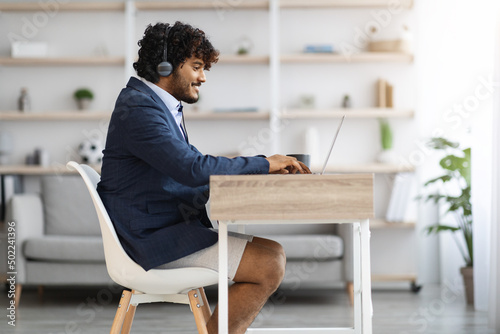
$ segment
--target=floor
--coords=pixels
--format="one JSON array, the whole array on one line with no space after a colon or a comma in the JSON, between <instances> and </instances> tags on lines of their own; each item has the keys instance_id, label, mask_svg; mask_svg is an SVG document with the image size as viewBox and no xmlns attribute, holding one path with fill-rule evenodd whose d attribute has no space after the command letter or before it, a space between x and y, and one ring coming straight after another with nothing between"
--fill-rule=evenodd
<instances>
[{"instance_id":1,"label":"floor","mask_svg":"<svg viewBox=\"0 0 500 334\"><path fill-rule=\"evenodd\" d=\"M373 289L373 333L378 334L411 334L415 333L438 334L494 334L493 330L487 330L487 314L483 312L475 312L471 307L466 305L461 290L448 286L430 286L426 286L417 294L405 289ZM0 333L74 334L95 333L108 333L119 298L119 293L112 287L101 289L80 289L58 288L46 289L41 300L36 289L24 289L19 309L15 312L15 327L9 324L8 298L5 292L0 291L0 307L2 311L0 318ZM265 307L252 326L257 327L327 327L338 326L343 327L352 325L352 311L346 295L342 290L330 291L314 291L288 292L279 290ZM186 333L196 333L194 322L188 306L167 304L139 305L131 332L135 334ZM207 293L212 308L216 302L217 294L214 289Z\"/></svg>"}]
</instances>

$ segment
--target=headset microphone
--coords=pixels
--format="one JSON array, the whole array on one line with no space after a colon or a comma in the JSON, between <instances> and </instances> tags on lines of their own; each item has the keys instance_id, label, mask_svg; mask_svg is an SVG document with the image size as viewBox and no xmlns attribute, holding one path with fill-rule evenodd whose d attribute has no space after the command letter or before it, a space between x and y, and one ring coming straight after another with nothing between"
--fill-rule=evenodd
<instances>
[{"instance_id":1,"label":"headset microphone","mask_svg":"<svg viewBox=\"0 0 500 334\"><path fill-rule=\"evenodd\" d=\"M165 34L165 39L162 62L157 66L157 71L159 75L165 77L169 76L172 72L173 68L172 64L169 62L167 58L168 54L168 38L171 27L171 26L167 24Z\"/></svg>"}]
</instances>

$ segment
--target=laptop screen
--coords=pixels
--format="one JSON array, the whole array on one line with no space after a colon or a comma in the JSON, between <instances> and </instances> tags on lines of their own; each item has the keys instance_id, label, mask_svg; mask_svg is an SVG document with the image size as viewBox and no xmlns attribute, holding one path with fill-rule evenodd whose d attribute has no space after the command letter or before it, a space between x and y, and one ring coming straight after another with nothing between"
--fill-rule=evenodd
<instances>
[{"instance_id":1,"label":"laptop screen","mask_svg":"<svg viewBox=\"0 0 500 334\"><path fill-rule=\"evenodd\" d=\"M320 175L323 175L325 171L330 157L335 143L338 135L345 119L346 115L345 114L342 118L340 123L334 136L333 141L330 148L328 155L327 155L324 163L323 168Z\"/></svg>"}]
</instances>

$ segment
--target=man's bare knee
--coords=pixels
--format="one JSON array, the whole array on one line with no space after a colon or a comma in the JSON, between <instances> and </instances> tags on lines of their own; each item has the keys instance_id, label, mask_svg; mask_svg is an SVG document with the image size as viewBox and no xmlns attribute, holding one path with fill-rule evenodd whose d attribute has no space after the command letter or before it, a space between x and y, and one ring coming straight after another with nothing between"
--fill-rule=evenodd
<instances>
[{"instance_id":1,"label":"man's bare knee","mask_svg":"<svg viewBox=\"0 0 500 334\"><path fill-rule=\"evenodd\" d=\"M255 283L263 286L270 290L276 290L283 279L285 271L286 259L281 247L281 251L264 246L257 243L252 242L247 244L247 246L243 255L238 269L234 279L235 282L242 282Z\"/></svg>"},{"instance_id":2,"label":"man's bare knee","mask_svg":"<svg viewBox=\"0 0 500 334\"><path fill-rule=\"evenodd\" d=\"M261 271L260 283L268 290L269 294L273 293L278 288L281 283L283 279L285 274L286 258L281 246L278 244L282 251L274 250L264 259L261 259L262 266Z\"/></svg>"},{"instance_id":3,"label":"man's bare knee","mask_svg":"<svg viewBox=\"0 0 500 334\"><path fill-rule=\"evenodd\" d=\"M270 290L270 294L271 293L277 290L283 279L285 274L285 270L286 262L285 257L280 254L275 254L275 257L270 261L270 265L268 269L268 275L264 284L266 284Z\"/></svg>"}]
</instances>

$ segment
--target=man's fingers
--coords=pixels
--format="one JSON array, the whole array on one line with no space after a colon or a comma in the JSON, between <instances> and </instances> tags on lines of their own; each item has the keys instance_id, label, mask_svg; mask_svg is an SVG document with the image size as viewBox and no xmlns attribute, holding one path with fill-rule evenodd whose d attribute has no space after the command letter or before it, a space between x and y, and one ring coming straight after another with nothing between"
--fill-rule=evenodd
<instances>
[{"instance_id":1,"label":"man's fingers","mask_svg":"<svg viewBox=\"0 0 500 334\"><path fill-rule=\"evenodd\" d=\"M299 171L303 174L311 174L311 172L307 166L303 163L299 161L295 161L293 162L294 170L294 174L298 171Z\"/></svg>"}]
</instances>

